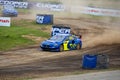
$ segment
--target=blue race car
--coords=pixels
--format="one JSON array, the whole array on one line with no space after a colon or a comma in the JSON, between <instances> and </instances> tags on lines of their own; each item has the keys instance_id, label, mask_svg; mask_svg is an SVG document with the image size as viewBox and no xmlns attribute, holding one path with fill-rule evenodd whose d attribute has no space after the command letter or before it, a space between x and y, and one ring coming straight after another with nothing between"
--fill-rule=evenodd
<instances>
[{"instance_id":1,"label":"blue race car","mask_svg":"<svg viewBox=\"0 0 120 80\"><path fill-rule=\"evenodd\" d=\"M74 35L70 34L57 34L53 36L49 39L44 41L40 44L41 49L44 50L56 51L60 51L61 53L61 51L72 50L79 49L77 50L81 49L82 45L82 43L81 39Z\"/></svg>"},{"instance_id":2,"label":"blue race car","mask_svg":"<svg viewBox=\"0 0 120 80\"><path fill-rule=\"evenodd\" d=\"M15 18L18 14L17 10L11 5L3 5L3 8L2 13L3 17L15 16Z\"/></svg>"}]
</instances>

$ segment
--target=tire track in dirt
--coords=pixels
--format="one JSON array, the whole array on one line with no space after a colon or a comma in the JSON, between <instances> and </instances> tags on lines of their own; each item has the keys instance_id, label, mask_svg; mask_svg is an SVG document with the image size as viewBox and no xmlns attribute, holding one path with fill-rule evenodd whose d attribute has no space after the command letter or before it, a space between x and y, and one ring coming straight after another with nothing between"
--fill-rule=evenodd
<instances>
[{"instance_id":1,"label":"tire track in dirt","mask_svg":"<svg viewBox=\"0 0 120 80\"><path fill-rule=\"evenodd\" d=\"M34 53L30 52L32 53L29 52L29 56L31 54L32 58L35 54L37 59L31 59L34 60L26 63L15 64L10 66L4 66L0 67L0 77L4 77L5 79L5 76L9 76L9 77L13 76L18 77L26 77L24 76L30 77L31 74L31 77L35 77L35 75L39 75L40 76L44 74L45 75L49 73L50 75L52 71L53 72L68 72L75 71L79 70L82 71L81 66L82 58L82 54L87 53L99 53L97 54L101 53L108 54L110 58L110 67L119 67L120 65L119 60L120 62L119 56L120 58L120 51L118 50L120 46L120 44L116 44L112 45L103 45L95 47L89 48L85 48L79 51L79 50L70 51L60 52L61 53L53 52L54 53L49 52L39 51L38 53ZM23 59L21 58L20 58L23 54L19 54L20 62L21 60L23 63ZM23 52L31 51L29 50L30 49L26 50ZM21 49L19 52L21 51L22 53ZM15 57L18 58L18 56ZM13 55L16 53L12 54ZM27 60L27 55L26 58ZM12 51L11 53L13 53ZM16 54L18 54L17 52ZM36 49L35 50L36 52Z\"/></svg>"}]
</instances>

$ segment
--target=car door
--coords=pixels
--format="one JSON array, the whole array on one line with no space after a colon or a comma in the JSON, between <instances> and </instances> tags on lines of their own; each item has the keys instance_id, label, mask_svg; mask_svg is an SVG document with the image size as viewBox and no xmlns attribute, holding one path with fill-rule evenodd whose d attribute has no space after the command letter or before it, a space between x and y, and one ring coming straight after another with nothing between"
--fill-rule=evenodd
<instances>
[{"instance_id":1,"label":"car door","mask_svg":"<svg viewBox=\"0 0 120 80\"><path fill-rule=\"evenodd\" d=\"M75 43L75 37L73 36L69 36L68 48L71 50L77 49L76 48L77 45Z\"/></svg>"},{"instance_id":2,"label":"car door","mask_svg":"<svg viewBox=\"0 0 120 80\"><path fill-rule=\"evenodd\" d=\"M69 37L66 37L65 41L63 42L64 50L69 50L68 45L69 41Z\"/></svg>"}]
</instances>

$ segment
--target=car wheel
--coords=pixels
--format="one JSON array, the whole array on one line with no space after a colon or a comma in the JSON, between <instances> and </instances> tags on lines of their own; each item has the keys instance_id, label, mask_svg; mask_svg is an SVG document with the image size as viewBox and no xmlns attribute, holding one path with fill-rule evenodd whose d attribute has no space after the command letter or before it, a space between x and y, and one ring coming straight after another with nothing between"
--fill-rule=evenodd
<instances>
[{"instance_id":1,"label":"car wheel","mask_svg":"<svg viewBox=\"0 0 120 80\"><path fill-rule=\"evenodd\" d=\"M64 49L63 45L61 45L59 50L61 53Z\"/></svg>"},{"instance_id":2,"label":"car wheel","mask_svg":"<svg viewBox=\"0 0 120 80\"><path fill-rule=\"evenodd\" d=\"M77 50L81 49L80 45L78 44L76 47Z\"/></svg>"}]
</instances>

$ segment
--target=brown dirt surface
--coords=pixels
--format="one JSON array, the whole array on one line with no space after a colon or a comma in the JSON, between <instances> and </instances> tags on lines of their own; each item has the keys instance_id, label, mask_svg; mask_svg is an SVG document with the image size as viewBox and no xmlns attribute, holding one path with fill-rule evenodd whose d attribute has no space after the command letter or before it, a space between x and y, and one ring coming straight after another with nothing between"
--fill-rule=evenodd
<instances>
[{"instance_id":1,"label":"brown dirt surface","mask_svg":"<svg viewBox=\"0 0 120 80\"><path fill-rule=\"evenodd\" d=\"M110 68L119 68L120 64L120 38L119 33L120 35L119 28L115 29L114 29L110 27L114 26L106 23L98 22L96 20L82 19L65 19L57 18L55 21L56 24L69 24L74 34L82 34L83 38L82 37L83 44L83 48L80 50L67 51L61 52L57 52L41 51L39 48L39 46L34 48L30 48L13 50L5 52L0 52L0 79L3 80L13 80L40 77L48 77L62 74L77 71L83 72L86 71L81 68L82 64L82 55L88 53L93 53L97 54L101 53L106 54L109 56L110 60ZM35 38L37 37L32 36Z\"/></svg>"},{"instance_id":2,"label":"brown dirt surface","mask_svg":"<svg viewBox=\"0 0 120 80\"><path fill-rule=\"evenodd\" d=\"M110 68L118 68L120 65L120 54L119 54L120 52L119 47L120 49L120 44L115 44L113 45L103 45L90 48L85 48L81 50L68 51L62 52L51 52L41 51L38 49L33 48L31 49L26 49L14 51L5 52L0 54L0 73L0 78L3 80L15 80L21 78L25 78L25 77L29 78L40 77L48 77L52 75L52 76L54 75L55 76L57 72L58 76L60 73L67 73L77 71L83 72L86 71L81 68L82 64L82 55L86 53L93 53L97 54L100 53L107 54L109 56L110 60Z\"/></svg>"}]
</instances>

